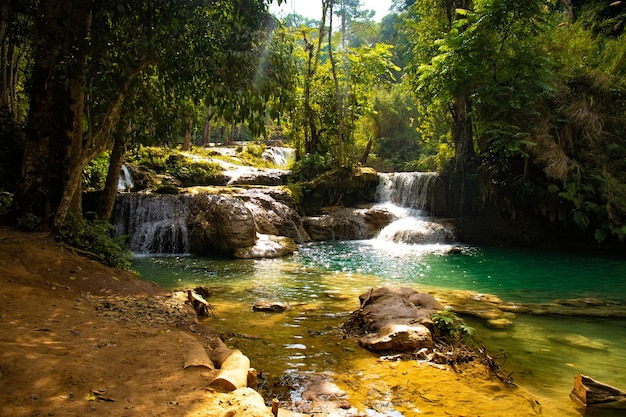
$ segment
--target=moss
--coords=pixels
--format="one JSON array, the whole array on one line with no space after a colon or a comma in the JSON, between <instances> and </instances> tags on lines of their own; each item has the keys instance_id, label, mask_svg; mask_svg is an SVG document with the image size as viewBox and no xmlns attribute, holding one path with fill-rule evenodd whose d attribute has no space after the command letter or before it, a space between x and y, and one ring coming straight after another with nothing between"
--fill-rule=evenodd
<instances>
[{"instance_id":1,"label":"moss","mask_svg":"<svg viewBox=\"0 0 626 417\"><path fill-rule=\"evenodd\" d=\"M375 200L375 193L379 180L376 171L370 168L357 168L353 170L348 168L343 167L328 171L312 180L301 184L302 196L301 206L307 215L318 214L323 206L334 206L353 207L359 204L368 203L373 203Z\"/></svg>"},{"instance_id":2,"label":"moss","mask_svg":"<svg viewBox=\"0 0 626 417\"><path fill-rule=\"evenodd\" d=\"M219 185L224 183L223 168L215 163L204 160L193 160L181 154L172 154L167 157L166 164L166 172L179 180L184 187L199 185Z\"/></svg>"}]
</instances>

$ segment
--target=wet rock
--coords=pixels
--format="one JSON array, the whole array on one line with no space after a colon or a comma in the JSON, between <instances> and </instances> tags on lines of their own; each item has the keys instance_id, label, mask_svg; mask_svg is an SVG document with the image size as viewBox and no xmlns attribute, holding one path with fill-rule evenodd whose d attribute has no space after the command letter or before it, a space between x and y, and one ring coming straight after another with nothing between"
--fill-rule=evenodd
<instances>
[{"instance_id":1,"label":"wet rock","mask_svg":"<svg viewBox=\"0 0 626 417\"><path fill-rule=\"evenodd\" d=\"M471 291L461 290L451 290L439 296L440 301L447 305L454 312L458 314L473 316L484 320L490 327L497 328L504 328L512 325L515 315L511 310L504 308L507 304L497 297L489 294L483 294Z\"/></svg>"},{"instance_id":2,"label":"wet rock","mask_svg":"<svg viewBox=\"0 0 626 417\"><path fill-rule=\"evenodd\" d=\"M349 208L338 209L330 208L331 212L319 216L303 217L303 225L308 234L313 241L348 240L364 239L374 237L369 235L366 223L363 209Z\"/></svg>"},{"instance_id":3,"label":"wet rock","mask_svg":"<svg viewBox=\"0 0 626 417\"><path fill-rule=\"evenodd\" d=\"M216 250L223 253L232 254L238 249L253 247L256 241L256 233L254 219L251 212L240 199L233 197L203 194L199 194L190 202L189 227L190 248L193 253L200 254L209 254Z\"/></svg>"},{"instance_id":4,"label":"wet rock","mask_svg":"<svg viewBox=\"0 0 626 417\"><path fill-rule=\"evenodd\" d=\"M258 233L288 237L299 243L308 242L310 239L303 225L302 219L297 211L296 204L288 190L280 188L276 189L264 189L253 189L243 190L237 193L237 196L243 200L245 205L252 213Z\"/></svg>"},{"instance_id":5,"label":"wet rock","mask_svg":"<svg viewBox=\"0 0 626 417\"><path fill-rule=\"evenodd\" d=\"M282 312L288 310L290 306L289 307L289 303L277 301L259 300L252 307L253 311L266 312Z\"/></svg>"},{"instance_id":6,"label":"wet rock","mask_svg":"<svg viewBox=\"0 0 626 417\"><path fill-rule=\"evenodd\" d=\"M243 259L266 258L273 258L282 257L294 253L297 249L297 245L293 239L285 236L263 235L258 235L258 238L254 245L250 247L237 249L233 255L236 258Z\"/></svg>"},{"instance_id":7,"label":"wet rock","mask_svg":"<svg viewBox=\"0 0 626 417\"><path fill-rule=\"evenodd\" d=\"M343 329L352 334L363 337L358 341L365 348L379 352L387 350L400 351L415 351L425 347L429 348L433 346L432 331L434 324L431 317L434 313L443 309L442 305L430 295L418 292L411 288L379 288L368 291L360 296L361 308L352 314L349 320L343 325Z\"/></svg>"},{"instance_id":8,"label":"wet rock","mask_svg":"<svg viewBox=\"0 0 626 417\"><path fill-rule=\"evenodd\" d=\"M387 324L381 328L375 333L367 335L359 339L359 344L367 349L375 352L386 351L415 351L424 348L432 349L433 345L433 340L432 335L429 329L423 325L419 324L414 325L392 324Z\"/></svg>"}]
</instances>

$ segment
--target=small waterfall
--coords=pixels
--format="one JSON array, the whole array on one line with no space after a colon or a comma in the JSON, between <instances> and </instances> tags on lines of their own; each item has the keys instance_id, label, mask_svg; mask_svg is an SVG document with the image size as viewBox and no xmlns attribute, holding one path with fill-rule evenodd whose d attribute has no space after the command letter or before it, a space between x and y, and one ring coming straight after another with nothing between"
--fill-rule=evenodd
<instances>
[{"instance_id":1,"label":"small waterfall","mask_svg":"<svg viewBox=\"0 0 626 417\"><path fill-rule=\"evenodd\" d=\"M135 187L133 178L132 174L126 165L122 165L120 176L118 180L118 191L122 192L131 190Z\"/></svg>"},{"instance_id":2,"label":"small waterfall","mask_svg":"<svg viewBox=\"0 0 626 417\"><path fill-rule=\"evenodd\" d=\"M281 168L287 168L292 161L295 157L295 149L291 148L281 147L269 147L263 152L262 157L266 160Z\"/></svg>"},{"instance_id":3,"label":"small waterfall","mask_svg":"<svg viewBox=\"0 0 626 417\"><path fill-rule=\"evenodd\" d=\"M416 209L422 211L428 211L432 202L433 185L437 177L437 173L431 172L400 172L396 173L379 174L380 182L377 191L377 200L381 203L390 203L400 207Z\"/></svg>"},{"instance_id":4,"label":"small waterfall","mask_svg":"<svg viewBox=\"0 0 626 417\"><path fill-rule=\"evenodd\" d=\"M455 238L454 228L449 224L438 222L431 218L427 217L428 211L432 209L433 191L437 174L432 172L403 172L397 173L379 174L380 182L376 192L378 204L382 206L393 215L394 221L380 231L375 239L381 241L388 241L409 244L451 243Z\"/></svg>"},{"instance_id":5,"label":"small waterfall","mask_svg":"<svg viewBox=\"0 0 626 417\"><path fill-rule=\"evenodd\" d=\"M183 196L175 195L133 194L118 194L115 205L112 223L116 236L129 236L128 246L132 252L146 254L180 254L189 252L189 243L187 226L188 208Z\"/></svg>"}]
</instances>

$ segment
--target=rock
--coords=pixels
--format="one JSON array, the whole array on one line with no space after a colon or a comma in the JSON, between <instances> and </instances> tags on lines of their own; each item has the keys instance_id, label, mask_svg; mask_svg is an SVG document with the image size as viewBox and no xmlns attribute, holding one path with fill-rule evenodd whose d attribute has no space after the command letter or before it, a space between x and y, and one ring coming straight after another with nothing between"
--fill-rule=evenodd
<instances>
[{"instance_id":1,"label":"rock","mask_svg":"<svg viewBox=\"0 0 626 417\"><path fill-rule=\"evenodd\" d=\"M488 294L483 294L472 291L462 290L449 290L444 294L440 295L441 301L448 306L457 314L477 317L484 320L490 326L496 328L504 328L512 325L515 314L506 307L509 304L504 302L496 296Z\"/></svg>"},{"instance_id":2,"label":"rock","mask_svg":"<svg viewBox=\"0 0 626 417\"><path fill-rule=\"evenodd\" d=\"M360 296L361 308L352 314L351 318L342 326L345 331L362 337L358 342L364 347L378 352L386 350L403 351L415 351L425 347L429 348L433 346L432 331L434 324L430 316L443 309L440 303L428 294L420 293L411 288L379 288L368 291Z\"/></svg>"},{"instance_id":3,"label":"rock","mask_svg":"<svg viewBox=\"0 0 626 417\"><path fill-rule=\"evenodd\" d=\"M266 258L273 258L282 257L293 253L298 249L297 245L293 239L285 236L262 235L258 235L258 239L253 246L245 248L236 249L233 255L236 258L243 259Z\"/></svg>"},{"instance_id":4,"label":"rock","mask_svg":"<svg viewBox=\"0 0 626 417\"><path fill-rule=\"evenodd\" d=\"M251 211L256 225L256 232L263 234L285 236L291 238L296 242L301 243L311 240L303 226L302 219L296 209L296 204L288 190L279 188L280 189L251 189L243 190L236 195L243 200L247 208Z\"/></svg>"},{"instance_id":5,"label":"rock","mask_svg":"<svg viewBox=\"0 0 626 417\"><path fill-rule=\"evenodd\" d=\"M273 186L286 185L290 172L286 170L276 169L259 169L248 167L239 167L236 169L224 172L224 175L229 178L228 185L254 185Z\"/></svg>"},{"instance_id":6,"label":"rock","mask_svg":"<svg viewBox=\"0 0 626 417\"><path fill-rule=\"evenodd\" d=\"M365 239L373 236L368 236L368 229L365 221L363 209L347 208L343 208L338 210L333 208L331 212L320 216L305 217L303 220L304 227L310 237L314 241L347 240Z\"/></svg>"},{"instance_id":7,"label":"rock","mask_svg":"<svg viewBox=\"0 0 626 417\"><path fill-rule=\"evenodd\" d=\"M204 194L198 194L190 202L188 226L191 252L198 254L209 254L216 250L223 253L232 254L238 249L253 247L256 241L256 233L254 219L250 211L241 200L235 197Z\"/></svg>"},{"instance_id":8,"label":"rock","mask_svg":"<svg viewBox=\"0 0 626 417\"><path fill-rule=\"evenodd\" d=\"M606 344L596 340L593 340L585 336L572 333L567 334L560 334L548 336L548 340L561 344L565 344L576 348L583 349L607 350L607 346Z\"/></svg>"},{"instance_id":9,"label":"rock","mask_svg":"<svg viewBox=\"0 0 626 417\"><path fill-rule=\"evenodd\" d=\"M415 351L424 348L432 349L433 345L432 335L429 329L423 325L419 324L414 325L388 324L378 330L376 333L370 334L359 339L359 344L367 349L375 352L386 351L399 351L403 352L410 351Z\"/></svg>"},{"instance_id":10,"label":"rock","mask_svg":"<svg viewBox=\"0 0 626 417\"><path fill-rule=\"evenodd\" d=\"M253 311L268 312L282 312L288 310L290 306L288 303L276 301L259 300L252 307Z\"/></svg>"}]
</instances>

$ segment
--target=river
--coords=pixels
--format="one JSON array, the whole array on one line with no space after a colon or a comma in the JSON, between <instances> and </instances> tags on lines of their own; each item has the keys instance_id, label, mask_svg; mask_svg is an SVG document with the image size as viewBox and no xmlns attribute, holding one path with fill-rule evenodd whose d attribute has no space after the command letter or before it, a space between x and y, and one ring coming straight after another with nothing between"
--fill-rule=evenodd
<instances>
[{"instance_id":1,"label":"river","mask_svg":"<svg viewBox=\"0 0 626 417\"><path fill-rule=\"evenodd\" d=\"M334 331L358 305L358 295L373 287L404 285L439 295L453 289L461 289L496 295L506 302L542 303L560 299L589 298L624 304L626 300L626 259L582 253L463 246L461 251L449 252L446 244L411 245L371 240L303 244L297 254L281 259L243 260L201 258L190 256L139 256L134 261L134 267L145 278L167 288L209 287L213 293L209 300L215 309L218 318L209 319L211 325L224 333L227 343L244 351L258 370L275 377L293 372L328 372L339 374L375 366L377 358L359 348L354 341L338 339ZM579 416L568 396L576 373L582 373L609 384L623 387L626 368L626 319L517 314L512 326L497 330L486 326L481 320L466 318L490 353L498 358L517 384L525 388L540 405L542 416ZM362 406L372 411L367 415L423 415L423 398L404 399L404 405L369 395L364 395L365 385L358 384L349 391L353 398L362 393ZM285 313L275 314L253 312L251 306L260 299L289 302L293 307Z\"/></svg>"}]
</instances>

